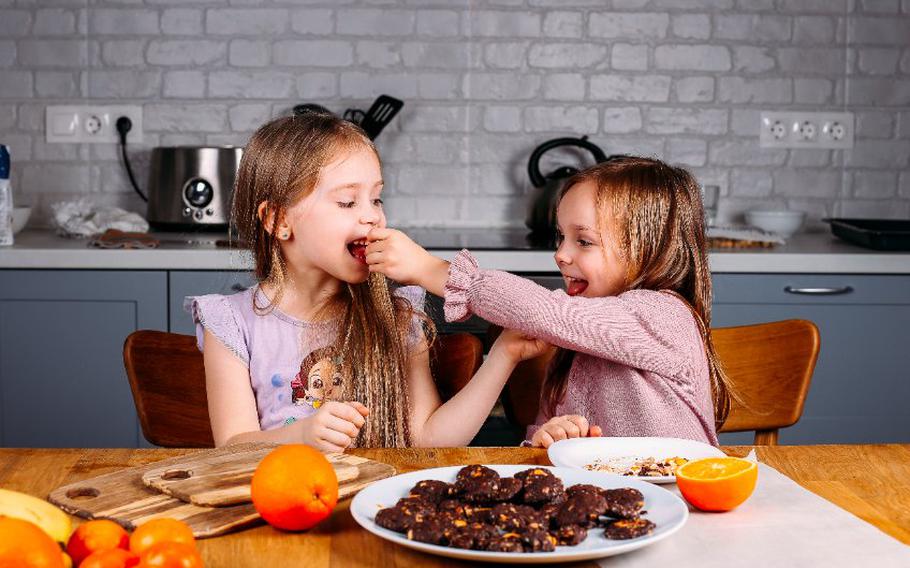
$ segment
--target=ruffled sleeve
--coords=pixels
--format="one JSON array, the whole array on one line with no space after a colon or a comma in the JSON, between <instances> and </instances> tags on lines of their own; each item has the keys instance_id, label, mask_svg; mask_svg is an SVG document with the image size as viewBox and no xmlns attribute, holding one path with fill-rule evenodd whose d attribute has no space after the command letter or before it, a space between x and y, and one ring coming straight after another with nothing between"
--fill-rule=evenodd
<instances>
[{"instance_id":1,"label":"ruffled sleeve","mask_svg":"<svg viewBox=\"0 0 910 568\"><path fill-rule=\"evenodd\" d=\"M472 314L469 303L471 288L479 277L480 273L478 263L468 250L462 249L450 263L449 274L444 290L444 315L447 322L459 322L468 319Z\"/></svg>"},{"instance_id":2,"label":"ruffled sleeve","mask_svg":"<svg viewBox=\"0 0 910 568\"><path fill-rule=\"evenodd\" d=\"M207 330L226 346L236 357L249 368L250 358L245 339L240 322L240 316L226 296L212 294L200 296L192 296L184 298L184 310L189 311L193 318L196 328L197 345L200 351L204 350L204 331Z\"/></svg>"},{"instance_id":3,"label":"ruffled sleeve","mask_svg":"<svg viewBox=\"0 0 910 568\"><path fill-rule=\"evenodd\" d=\"M425 342L424 324L425 312L426 292L422 287L416 286L405 286L397 288L393 294L400 297L408 301L415 312L411 319L408 330L406 339L408 352L412 353L419 349Z\"/></svg>"}]
</instances>

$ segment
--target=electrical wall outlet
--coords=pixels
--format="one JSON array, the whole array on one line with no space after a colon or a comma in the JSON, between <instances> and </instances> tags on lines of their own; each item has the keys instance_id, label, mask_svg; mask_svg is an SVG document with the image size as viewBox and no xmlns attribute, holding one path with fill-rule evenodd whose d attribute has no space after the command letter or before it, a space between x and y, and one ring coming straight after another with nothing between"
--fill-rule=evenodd
<instances>
[{"instance_id":1,"label":"electrical wall outlet","mask_svg":"<svg viewBox=\"0 0 910 568\"><path fill-rule=\"evenodd\" d=\"M115 126L117 119L122 116L128 117L132 123L132 127L127 136L129 144L142 143L142 106L99 106L91 105L89 106L46 106L46 142L51 143L96 143L115 144L119 142L119 135Z\"/></svg>"},{"instance_id":2,"label":"electrical wall outlet","mask_svg":"<svg viewBox=\"0 0 910 568\"><path fill-rule=\"evenodd\" d=\"M847 112L762 112L760 116L759 133L760 147L797 148L837 149L852 148L854 135L854 114Z\"/></svg>"}]
</instances>

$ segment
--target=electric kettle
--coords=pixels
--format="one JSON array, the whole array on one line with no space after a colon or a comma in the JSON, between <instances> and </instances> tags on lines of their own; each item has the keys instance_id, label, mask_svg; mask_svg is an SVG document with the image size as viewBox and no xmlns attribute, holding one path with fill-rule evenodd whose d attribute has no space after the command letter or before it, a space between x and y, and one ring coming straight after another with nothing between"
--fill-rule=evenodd
<instances>
[{"instance_id":1,"label":"electric kettle","mask_svg":"<svg viewBox=\"0 0 910 568\"><path fill-rule=\"evenodd\" d=\"M544 153L561 146L576 146L589 151L597 164L608 160L607 156L598 146L588 140L586 135L579 138L566 137L550 140L538 146L531 154L528 165L528 172L531 182L535 189L525 223L535 238L544 237L549 243L555 236L555 223L556 206L565 181L580 170L571 166L561 166L546 175L542 174L540 170L540 160Z\"/></svg>"}]
</instances>

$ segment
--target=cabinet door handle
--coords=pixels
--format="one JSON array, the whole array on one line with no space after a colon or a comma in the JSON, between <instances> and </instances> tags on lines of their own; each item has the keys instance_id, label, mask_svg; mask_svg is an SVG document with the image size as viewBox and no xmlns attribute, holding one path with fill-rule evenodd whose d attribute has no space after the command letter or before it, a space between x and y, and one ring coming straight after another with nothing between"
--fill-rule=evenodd
<instances>
[{"instance_id":1,"label":"cabinet door handle","mask_svg":"<svg viewBox=\"0 0 910 568\"><path fill-rule=\"evenodd\" d=\"M236 283L231 286L231 290L235 291L236 292L240 292L244 291L248 289L248 287L243 285L239 283Z\"/></svg>"},{"instance_id":2,"label":"cabinet door handle","mask_svg":"<svg viewBox=\"0 0 910 568\"><path fill-rule=\"evenodd\" d=\"M804 287L800 288L789 286L785 286L784 291L791 294L808 295L837 295L850 293L854 290L851 286L835 287Z\"/></svg>"}]
</instances>

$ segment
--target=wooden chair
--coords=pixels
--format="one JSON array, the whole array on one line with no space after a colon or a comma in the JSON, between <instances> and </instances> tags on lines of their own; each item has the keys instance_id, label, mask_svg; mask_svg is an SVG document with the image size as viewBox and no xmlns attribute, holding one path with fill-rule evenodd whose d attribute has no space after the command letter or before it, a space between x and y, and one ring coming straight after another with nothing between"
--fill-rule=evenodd
<instances>
[{"instance_id":1,"label":"wooden chair","mask_svg":"<svg viewBox=\"0 0 910 568\"><path fill-rule=\"evenodd\" d=\"M720 432L755 431L754 445L777 445L779 429L791 426L800 419L820 348L820 337L816 325L808 320L786 320L762 324L712 329L712 335L717 355L740 400L732 399L730 413Z\"/></svg>"},{"instance_id":2,"label":"wooden chair","mask_svg":"<svg viewBox=\"0 0 910 568\"><path fill-rule=\"evenodd\" d=\"M165 447L213 447L214 443L208 412L203 357L197 346L195 336L147 330L141 330L129 334L124 345L124 361L142 431L146 439L153 444Z\"/></svg>"},{"instance_id":3,"label":"wooden chair","mask_svg":"<svg viewBox=\"0 0 910 568\"><path fill-rule=\"evenodd\" d=\"M779 429L791 426L798 421L802 413L820 346L818 329L812 322L804 320L787 320L746 326L711 329L718 357L741 401L733 400L730 412L721 432L755 431L754 444L759 445L777 445ZM509 419L522 427L534 423L538 411L541 388L549 361L555 349L548 353L521 363L507 382L503 395L503 405ZM492 339L499 334L500 329L493 326L488 333Z\"/></svg>"},{"instance_id":4,"label":"wooden chair","mask_svg":"<svg viewBox=\"0 0 910 568\"><path fill-rule=\"evenodd\" d=\"M483 343L479 338L469 333L454 333L445 335L439 335L430 350L430 361L432 374L441 398L446 401L459 392L473 377L483 362Z\"/></svg>"},{"instance_id":5,"label":"wooden chair","mask_svg":"<svg viewBox=\"0 0 910 568\"><path fill-rule=\"evenodd\" d=\"M124 345L124 362L144 437L153 444L165 447L214 447L208 411L203 356L197 348L194 336L147 330L140 330L128 335ZM459 391L469 381L481 364L483 355L482 342L475 336L465 333L440 335L431 350L430 356L438 388L443 399L447 399Z\"/></svg>"}]
</instances>

